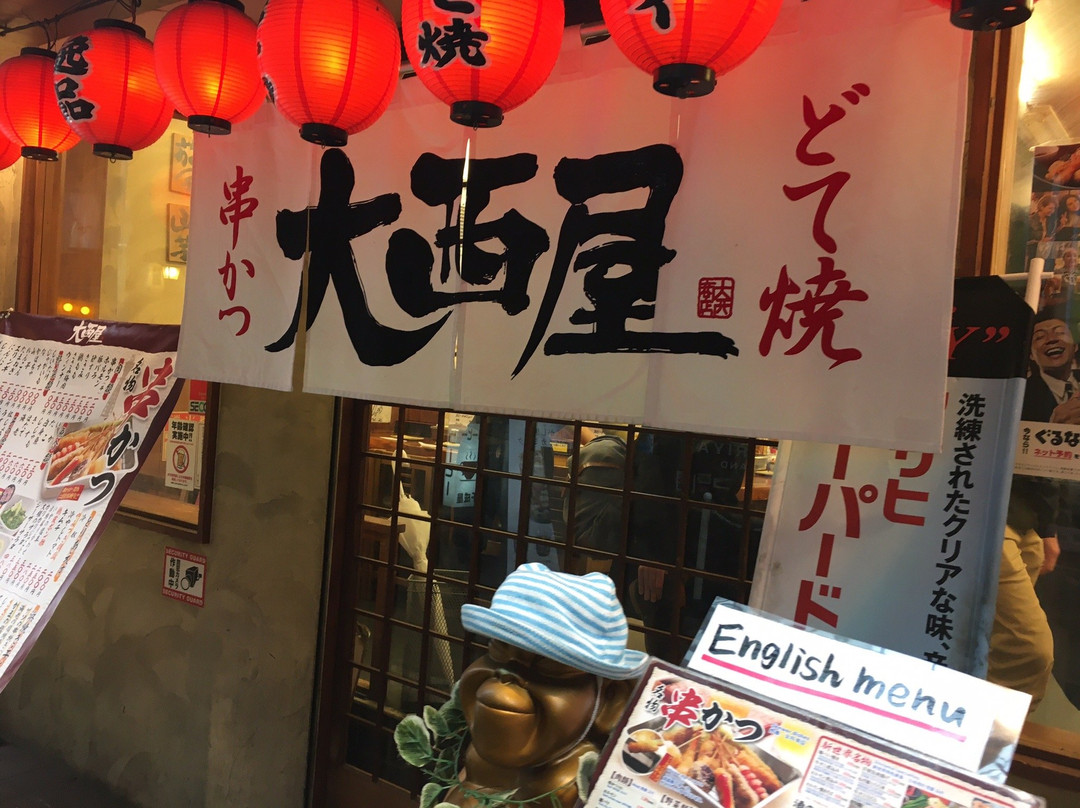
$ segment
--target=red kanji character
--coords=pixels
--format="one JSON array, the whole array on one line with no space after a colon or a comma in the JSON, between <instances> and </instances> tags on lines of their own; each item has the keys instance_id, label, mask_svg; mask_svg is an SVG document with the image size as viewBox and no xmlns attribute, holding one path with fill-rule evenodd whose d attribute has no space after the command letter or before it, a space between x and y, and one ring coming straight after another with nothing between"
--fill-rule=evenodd
<instances>
[{"instance_id":1,"label":"red kanji character","mask_svg":"<svg viewBox=\"0 0 1080 808\"><path fill-rule=\"evenodd\" d=\"M246 307L240 306L235 306L228 309L220 310L218 314L219 321L226 317L236 314L241 314L243 318L243 323L234 336L239 337L246 333L249 327L251 318L250 313Z\"/></svg>"},{"instance_id":2,"label":"red kanji character","mask_svg":"<svg viewBox=\"0 0 1080 808\"><path fill-rule=\"evenodd\" d=\"M160 397L156 388L164 386L173 373L172 357L166 357L163 365L159 368L153 369L151 378L151 371L148 367L143 369L141 391L124 398L124 409L125 413L133 414L140 418L148 417L149 408L157 406L160 402Z\"/></svg>"},{"instance_id":3,"label":"red kanji character","mask_svg":"<svg viewBox=\"0 0 1080 808\"><path fill-rule=\"evenodd\" d=\"M916 515L898 513L897 506L898 500L906 500L925 503L929 498L928 492L900 488L900 478L915 478L923 476L930 468L933 462L933 453L921 453L918 463L910 468L902 468L899 472L899 478L890 478L887 483L884 507L884 515L887 520L894 523L921 526L925 524L925 517ZM908 452L898 450L895 454L896 459L902 461L907 460Z\"/></svg>"},{"instance_id":4,"label":"red kanji character","mask_svg":"<svg viewBox=\"0 0 1080 808\"><path fill-rule=\"evenodd\" d=\"M788 302L788 298L799 293L800 287L788 278L786 265L782 268L775 291L765 288L759 300L759 310L768 313L768 319L759 344L759 353L763 356L769 355L774 337L778 331L786 340L792 337L796 316L803 332L798 342L785 351L785 355L796 355L802 352L815 340L819 340L822 354L833 361L829 369L862 357L862 352L855 348L835 348L833 344L836 322L844 313L838 306L845 302L863 302L869 299L868 293L853 288L844 271L836 268L832 258L820 257L820 273L807 280L807 289L801 298ZM784 309L791 313L784 318Z\"/></svg>"},{"instance_id":5,"label":"red kanji character","mask_svg":"<svg viewBox=\"0 0 1080 808\"><path fill-rule=\"evenodd\" d=\"M222 224L233 224L232 248L235 249L237 242L240 222L245 219L250 218L259 204L259 199L252 197L245 197L253 182L253 176L245 175L242 166L236 165L236 180L232 183L223 183L223 191L227 204L220 208L219 214Z\"/></svg>"},{"instance_id":6,"label":"red kanji character","mask_svg":"<svg viewBox=\"0 0 1080 808\"><path fill-rule=\"evenodd\" d=\"M695 689L691 688L681 694L678 702L674 704L668 704L661 706L661 712L667 719L664 729L669 728L679 723L683 724L688 727L698 720L699 709L703 702L702 696L697 693Z\"/></svg>"},{"instance_id":7,"label":"red kanji character","mask_svg":"<svg viewBox=\"0 0 1080 808\"><path fill-rule=\"evenodd\" d=\"M233 300L235 296L236 277L237 269L231 258L231 252L227 251L225 265L217 270L222 277L224 287L229 300ZM242 259L241 263L244 267L247 275L251 278L255 277L255 270L252 262Z\"/></svg>"},{"instance_id":8,"label":"red kanji character","mask_svg":"<svg viewBox=\"0 0 1080 808\"><path fill-rule=\"evenodd\" d=\"M859 500L869 503L874 501L878 495L876 487L868 485L862 487L857 493L853 486L840 486L845 508L846 525L845 536L849 538L860 538L860 525ZM800 531L805 531L814 526L823 514L832 487L827 483L820 483L809 513L800 520L798 527ZM833 474L833 480L842 480L846 478L847 466L851 449L850 445L838 445ZM831 552L831 541L827 549ZM819 557L819 567L822 562Z\"/></svg>"},{"instance_id":9,"label":"red kanji character","mask_svg":"<svg viewBox=\"0 0 1080 808\"><path fill-rule=\"evenodd\" d=\"M810 617L815 617L834 629L838 624L838 615L814 600L814 581L805 579L800 582L799 591L794 618L795 622L806 626ZM822 583L819 590L820 596L839 599L842 591L840 587L831 587Z\"/></svg>"}]
</instances>

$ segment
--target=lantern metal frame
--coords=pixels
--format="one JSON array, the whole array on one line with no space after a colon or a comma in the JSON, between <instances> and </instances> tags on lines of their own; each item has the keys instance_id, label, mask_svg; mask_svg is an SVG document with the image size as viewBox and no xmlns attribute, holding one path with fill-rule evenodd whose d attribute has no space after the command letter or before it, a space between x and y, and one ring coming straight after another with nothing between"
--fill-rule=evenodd
<instances>
[{"instance_id":1,"label":"lantern metal frame","mask_svg":"<svg viewBox=\"0 0 1080 808\"><path fill-rule=\"evenodd\" d=\"M994 31L1022 24L1030 18L1033 12L1034 0L952 0L950 16L950 20L953 25L966 30L979 31Z\"/></svg>"}]
</instances>

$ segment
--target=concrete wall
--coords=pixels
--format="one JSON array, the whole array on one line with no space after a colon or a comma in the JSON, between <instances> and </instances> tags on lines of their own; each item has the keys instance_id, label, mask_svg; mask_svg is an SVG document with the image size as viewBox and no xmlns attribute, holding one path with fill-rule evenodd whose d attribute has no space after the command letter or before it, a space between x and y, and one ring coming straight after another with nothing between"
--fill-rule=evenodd
<instances>
[{"instance_id":1,"label":"concrete wall","mask_svg":"<svg viewBox=\"0 0 1080 808\"><path fill-rule=\"evenodd\" d=\"M147 808L295 808L303 804L314 676L332 428L333 399L225 385L221 397L212 542L203 546L117 522L109 527L16 677L0 695L0 737L48 749ZM168 545L207 555L206 602L202 609L162 597L163 551Z\"/></svg>"}]
</instances>

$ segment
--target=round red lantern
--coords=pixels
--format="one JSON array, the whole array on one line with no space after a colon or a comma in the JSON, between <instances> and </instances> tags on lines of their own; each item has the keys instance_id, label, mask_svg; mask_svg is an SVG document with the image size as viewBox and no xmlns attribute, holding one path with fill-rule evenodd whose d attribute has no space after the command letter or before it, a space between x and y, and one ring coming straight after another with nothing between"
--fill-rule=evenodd
<instances>
[{"instance_id":1,"label":"round red lantern","mask_svg":"<svg viewBox=\"0 0 1080 808\"><path fill-rule=\"evenodd\" d=\"M397 24L384 7L375 0L268 0L258 27L258 59L261 72L273 103L286 119L300 127L301 138L322 146L344 146L349 136L371 125L385 111L394 93L400 69L401 55Z\"/></svg>"},{"instance_id":2,"label":"round red lantern","mask_svg":"<svg viewBox=\"0 0 1080 808\"><path fill-rule=\"evenodd\" d=\"M451 107L451 120L474 128L497 126L502 122L503 114L528 100L542 85L551 73L559 53L564 28L564 3L552 0L404 0L401 11L403 39L409 59L422 83L434 94Z\"/></svg>"},{"instance_id":3,"label":"round red lantern","mask_svg":"<svg viewBox=\"0 0 1080 808\"><path fill-rule=\"evenodd\" d=\"M150 145L161 137L172 118L173 108L159 85L154 70L153 48L141 27L123 20L103 19L95 22L92 31L72 37L60 48L54 66L55 92L60 108L76 133L93 143L94 154L112 159L131 159L133 151Z\"/></svg>"},{"instance_id":4,"label":"round red lantern","mask_svg":"<svg viewBox=\"0 0 1080 808\"><path fill-rule=\"evenodd\" d=\"M6 137L20 146L22 156L35 160L56 161L59 154L71 148L79 141L79 137L68 124L57 105L53 85L53 63L56 56L54 52L38 48L24 48L19 56L7 60L0 67L0 129Z\"/></svg>"},{"instance_id":5,"label":"round red lantern","mask_svg":"<svg viewBox=\"0 0 1080 808\"><path fill-rule=\"evenodd\" d=\"M726 73L749 57L759 46L771 29L779 13L782 0L666 0L662 2L642 2L638 0L600 0L602 14L609 31L617 46L633 63L654 77L654 89L664 94L682 98L706 95L714 89L716 76Z\"/></svg>"},{"instance_id":6,"label":"round red lantern","mask_svg":"<svg viewBox=\"0 0 1080 808\"><path fill-rule=\"evenodd\" d=\"M20 148L17 144L0 134L0 171L14 164L20 158Z\"/></svg>"},{"instance_id":7,"label":"round red lantern","mask_svg":"<svg viewBox=\"0 0 1080 808\"><path fill-rule=\"evenodd\" d=\"M162 20L155 33L154 51L156 75L166 95L194 131L210 134L229 134L232 125L248 117L256 111L265 95L257 60L255 23L244 14L244 5L238 0L190 0L187 4L173 9Z\"/></svg>"}]
</instances>

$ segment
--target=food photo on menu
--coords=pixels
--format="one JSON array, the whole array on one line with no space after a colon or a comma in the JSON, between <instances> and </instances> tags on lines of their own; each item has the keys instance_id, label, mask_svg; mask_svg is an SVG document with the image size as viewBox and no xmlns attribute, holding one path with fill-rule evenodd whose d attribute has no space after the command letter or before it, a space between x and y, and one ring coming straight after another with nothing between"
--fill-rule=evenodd
<instances>
[{"instance_id":1,"label":"food photo on menu","mask_svg":"<svg viewBox=\"0 0 1080 808\"><path fill-rule=\"evenodd\" d=\"M688 804L710 808L751 808L773 804L773 797L791 789L802 773L797 764L802 746L811 738L804 726L724 692L658 669L659 676L652 678L619 739L618 753L626 769L649 780L660 794L666 792Z\"/></svg>"},{"instance_id":2,"label":"food photo on menu","mask_svg":"<svg viewBox=\"0 0 1080 808\"><path fill-rule=\"evenodd\" d=\"M65 487L84 483L94 476L106 471L121 472L134 468L137 464L135 449L120 442L124 449L117 451L114 439L122 433L128 422L127 417L94 424L83 423L66 425L52 447L46 459L47 466L42 485L42 498L52 498L58 496Z\"/></svg>"}]
</instances>

